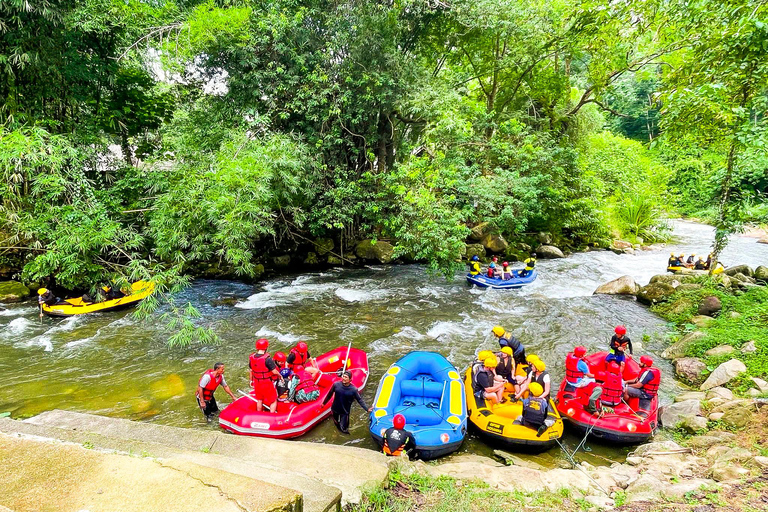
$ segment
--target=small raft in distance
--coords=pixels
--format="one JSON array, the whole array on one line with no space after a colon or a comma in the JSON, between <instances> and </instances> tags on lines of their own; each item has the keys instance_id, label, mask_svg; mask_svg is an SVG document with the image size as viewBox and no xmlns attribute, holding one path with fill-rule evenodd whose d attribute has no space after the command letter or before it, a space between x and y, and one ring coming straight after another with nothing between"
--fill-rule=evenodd
<instances>
[{"instance_id":1,"label":"small raft in distance","mask_svg":"<svg viewBox=\"0 0 768 512\"><path fill-rule=\"evenodd\" d=\"M527 275L522 278L519 274L519 270L512 270L513 278L506 280L499 278L491 278L486 275L480 274L476 275L466 274L467 282L482 288L503 289L518 289L530 284L537 278L538 272L534 269Z\"/></svg>"},{"instance_id":2,"label":"small raft in distance","mask_svg":"<svg viewBox=\"0 0 768 512\"><path fill-rule=\"evenodd\" d=\"M44 314L54 317L67 317L97 312L114 311L134 306L152 293L155 287L154 282L138 281L131 284L131 294L117 299L106 300L101 302L84 302L81 297L66 299L60 302L50 306L44 304L40 307Z\"/></svg>"}]
</instances>

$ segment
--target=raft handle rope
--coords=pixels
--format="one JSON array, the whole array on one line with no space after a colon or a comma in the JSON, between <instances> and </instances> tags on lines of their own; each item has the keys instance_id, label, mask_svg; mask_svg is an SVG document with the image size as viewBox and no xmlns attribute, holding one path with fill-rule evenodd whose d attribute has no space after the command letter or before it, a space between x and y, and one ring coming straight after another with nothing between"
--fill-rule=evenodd
<instances>
[{"instance_id":1,"label":"raft handle rope","mask_svg":"<svg viewBox=\"0 0 768 512\"><path fill-rule=\"evenodd\" d=\"M586 476L604 493L608 496L611 494L605 489L575 461L574 456L586 441L591 432L596 425L597 420L602 416L602 411L587 430L585 436L573 452L574 453L570 453L565 446L561 443L559 439L555 438L555 440L566 455L573 467L581 471Z\"/></svg>"}]
</instances>

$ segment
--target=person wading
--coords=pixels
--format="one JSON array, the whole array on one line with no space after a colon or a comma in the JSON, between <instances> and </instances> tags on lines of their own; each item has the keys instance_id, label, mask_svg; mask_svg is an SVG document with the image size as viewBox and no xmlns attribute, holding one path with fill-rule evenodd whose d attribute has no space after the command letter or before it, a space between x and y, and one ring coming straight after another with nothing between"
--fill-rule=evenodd
<instances>
[{"instance_id":1,"label":"person wading","mask_svg":"<svg viewBox=\"0 0 768 512\"><path fill-rule=\"evenodd\" d=\"M360 395L357 387L351 384L351 372L348 370L342 373L341 380L334 383L330 391L323 401L323 406L333 398L333 402L331 407L334 423L339 431L345 434L349 434L349 419L352 403L356 400L364 410L370 413L374 407L368 407Z\"/></svg>"},{"instance_id":2,"label":"person wading","mask_svg":"<svg viewBox=\"0 0 768 512\"><path fill-rule=\"evenodd\" d=\"M405 417L401 414L396 414L393 419L393 426L385 431L383 435L383 442L382 451L389 456L401 456L404 451L410 459L416 455L416 444L414 436L404 428L406 423Z\"/></svg>"},{"instance_id":3,"label":"person wading","mask_svg":"<svg viewBox=\"0 0 768 512\"><path fill-rule=\"evenodd\" d=\"M224 378L225 365L221 362L217 362L212 369L208 369L201 377L196 392L196 399L197 403L209 423L214 414L219 411L214 395L215 390L221 385L226 392L234 401L236 398L227 384Z\"/></svg>"}]
</instances>

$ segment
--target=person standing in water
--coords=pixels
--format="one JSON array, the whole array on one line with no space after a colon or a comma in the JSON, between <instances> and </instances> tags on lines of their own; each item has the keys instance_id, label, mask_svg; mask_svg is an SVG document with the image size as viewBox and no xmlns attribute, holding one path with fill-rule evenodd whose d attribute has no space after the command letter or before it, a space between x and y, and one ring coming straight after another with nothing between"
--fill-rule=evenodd
<instances>
[{"instance_id":1,"label":"person standing in water","mask_svg":"<svg viewBox=\"0 0 768 512\"><path fill-rule=\"evenodd\" d=\"M220 385L234 401L236 398L227 384L224 375L225 366L222 362L217 362L212 369L207 370L201 377L196 392L196 398L198 405L206 418L206 420L210 422L214 414L219 411L214 395L215 391Z\"/></svg>"},{"instance_id":2,"label":"person standing in water","mask_svg":"<svg viewBox=\"0 0 768 512\"><path fill-rule=\"evenodd\" d=\"M347 370L342 373L341 380L334 383L330 391L323 401L323 405L328 403L333 397L333 402L331 408L334 423L338 430L345 434L349 434L349 419L352 403L356 400L364 410L370 413L374 407L368 407L360 395L357 387L351 384L351 372Z\"/></svg>"}]
</instances>

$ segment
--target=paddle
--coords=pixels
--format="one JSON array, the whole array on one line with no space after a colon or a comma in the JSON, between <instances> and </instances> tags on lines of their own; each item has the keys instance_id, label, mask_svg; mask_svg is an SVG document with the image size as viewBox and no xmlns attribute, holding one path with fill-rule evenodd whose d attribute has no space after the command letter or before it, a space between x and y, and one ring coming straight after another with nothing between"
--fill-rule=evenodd
<instances>
[{"instance_id":1,"label":"paddle","mask_svg":"<svg viewBox=\"0 0 768 512\"><path fill-rule=\"evenodd\" d=\"M342 370L342 375L346 370L347 364L349 360L349 355L351 348L352 342L350 341L348 345L346 354L343 367Z\"/></svg>"}]
</instances>

